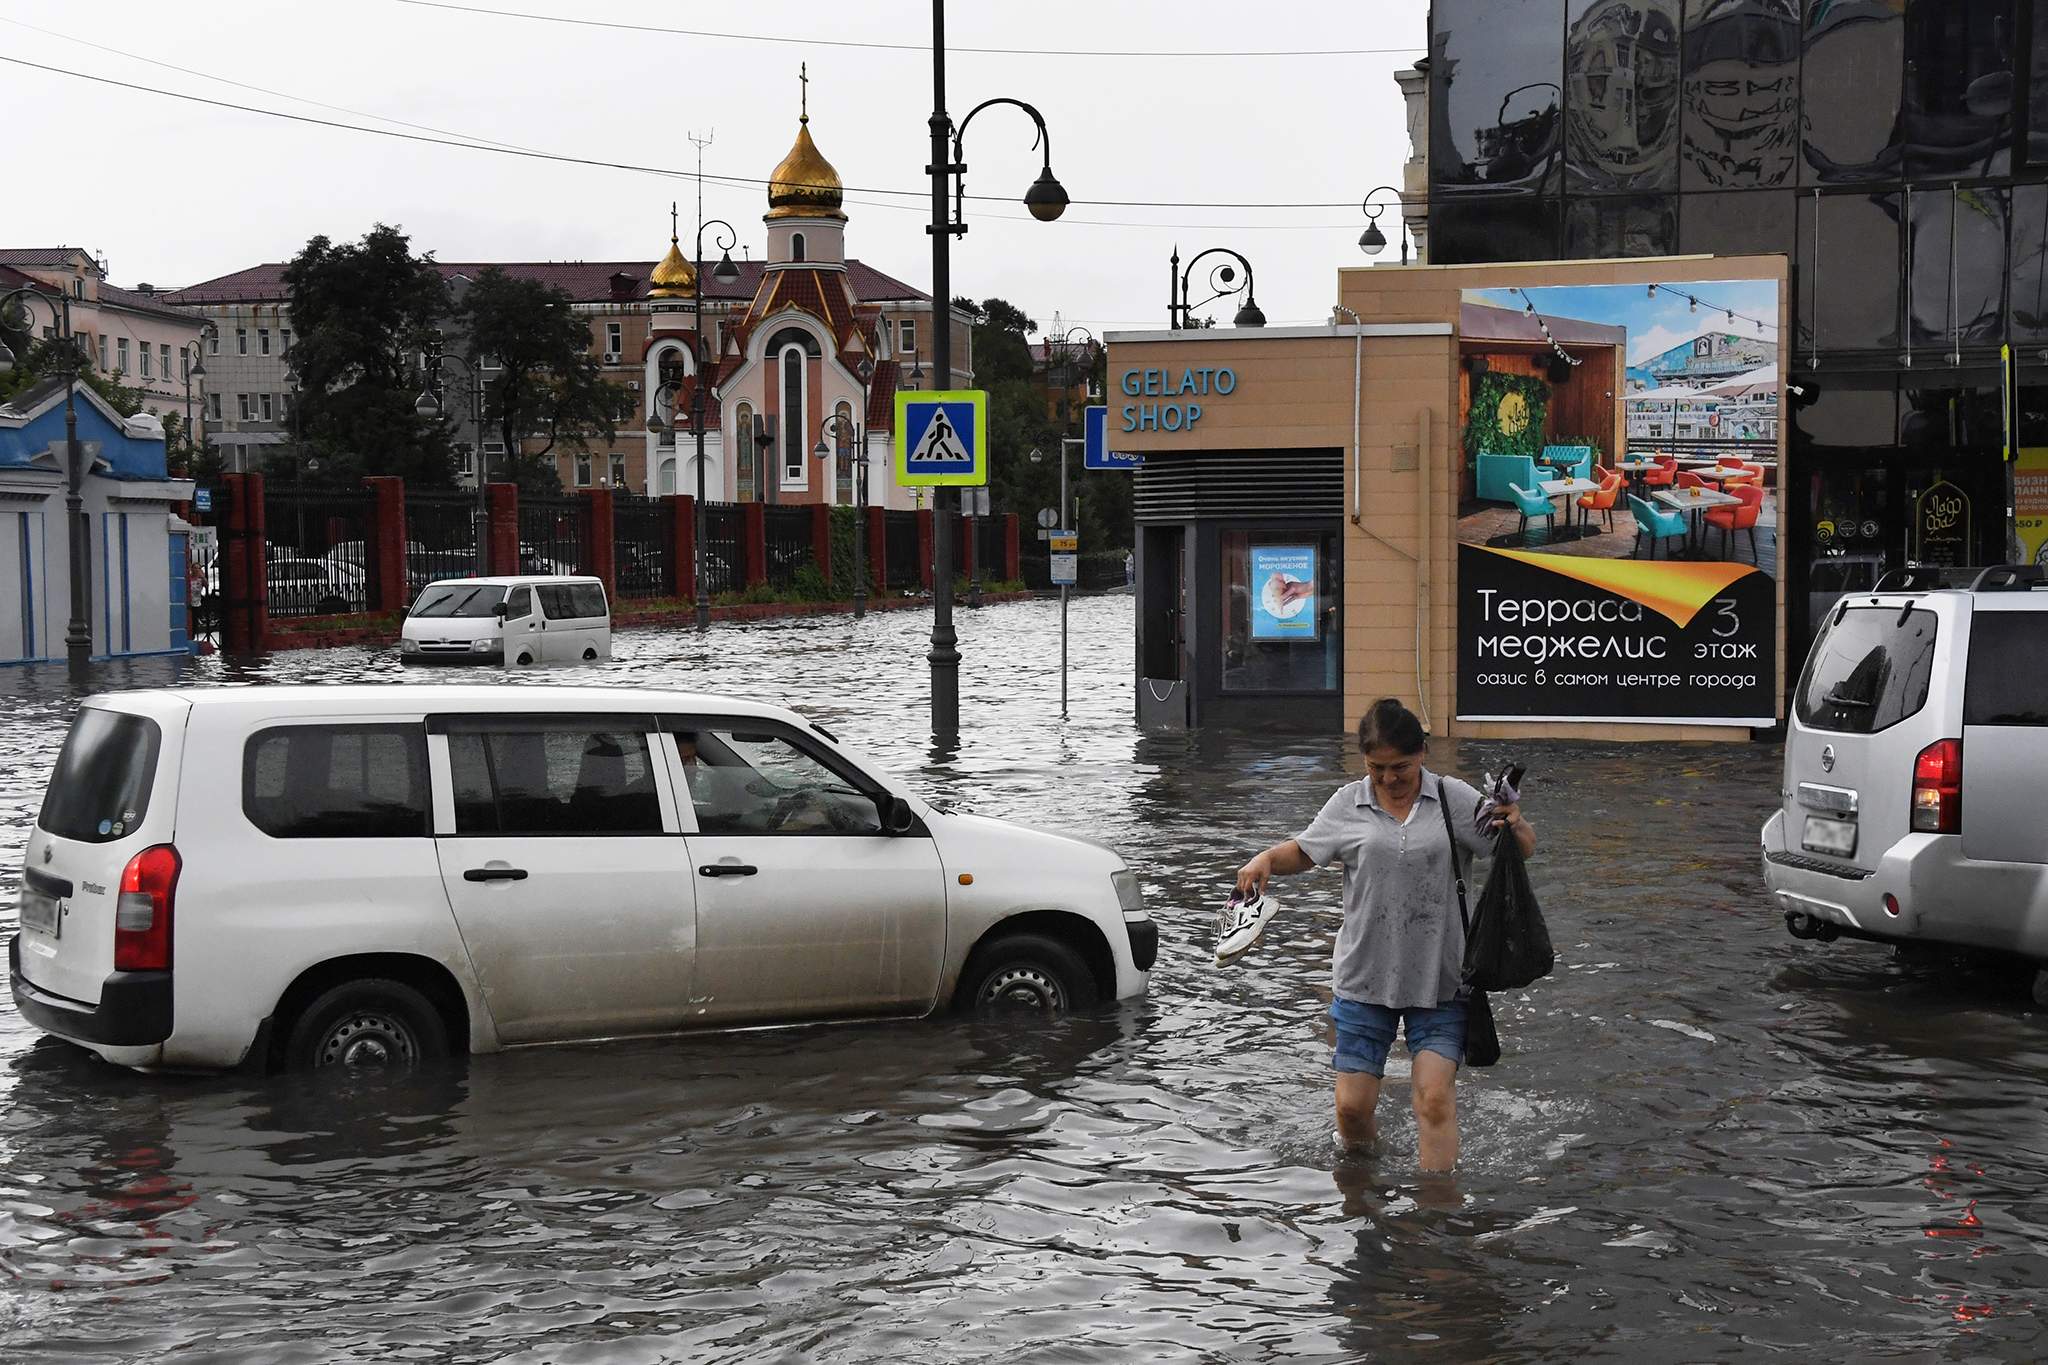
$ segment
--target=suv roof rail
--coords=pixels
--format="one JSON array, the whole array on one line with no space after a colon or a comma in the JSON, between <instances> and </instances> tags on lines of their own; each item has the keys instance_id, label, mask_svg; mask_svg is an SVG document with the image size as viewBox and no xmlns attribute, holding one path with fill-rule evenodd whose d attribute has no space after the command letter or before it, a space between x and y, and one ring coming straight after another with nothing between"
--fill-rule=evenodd
<instances>
[{"instance_id":1,"label":"suv roof rail","mask_svg":"<svg viewBox=\"0 0 2048 1365\"><path fill-rule=\"evenodd\" d=\"M1934 565L1911 565L1888 571L1881 575L1870 592L1909 593L1963 587L1979 576L1979 570L1972 568L1956 568Z\"/></svg>"},{"instance_id":2,"label":"suv roof rail","mask_svg":"<svg viewBox=\"0 0 2048 1365\"><path fill-rule=\"evenodd\" d=\"M1970 584L1971 591L2027 591L2045 582L2042 568L2037 565L2008 564L1988 567L1977 574Z\"/></svg>"}]
</instances>

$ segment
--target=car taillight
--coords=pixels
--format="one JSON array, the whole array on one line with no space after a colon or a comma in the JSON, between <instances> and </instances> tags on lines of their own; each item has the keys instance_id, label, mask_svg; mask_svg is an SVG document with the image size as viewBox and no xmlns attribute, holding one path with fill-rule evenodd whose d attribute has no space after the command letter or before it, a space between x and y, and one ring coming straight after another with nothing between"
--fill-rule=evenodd
<instances>
[{"instance_id":1,"label":"car taillight","mask_svg":"<svg viewBox=\"0 0 2048 1365\"><path fill-rule=\"evenodd\" d=\"M1946 834L1960 834L1960 817L1962 770L1962 745L1959 739L1942 739L1922 749L1916 757L1912 792L1910 826L1913 831Z\"/></svg>"},{"instance_id":2,"label":"car taillight","mask_svg":"<svg viewBox=\"0 0 2048 1365\"><path fill-rule=\"evenodd\" d=\"M172 923L175 887L182 861L172 845L160 845L145 849L130 860L123 872L116 909L114 967L119 971L168 970L171 965Z\"/></svg>"}]
</instances>

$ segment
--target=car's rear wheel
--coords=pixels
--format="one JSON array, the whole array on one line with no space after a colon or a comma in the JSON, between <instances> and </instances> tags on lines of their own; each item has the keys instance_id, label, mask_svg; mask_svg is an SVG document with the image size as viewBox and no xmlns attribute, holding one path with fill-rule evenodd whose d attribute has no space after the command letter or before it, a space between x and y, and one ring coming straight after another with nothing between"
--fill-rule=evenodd
<instances>
[{"instance_id":1,"label":"car's rear wheel","mask_svg":"<svg viewBox=\"0 0 2048 1365\"><path fill-rule=\"evenodd\" d=\"M366 979L342 983L325 991L306 1008L292 1028L286 1051L286 1065L295 1071L340 1067L359 1072L401 1072L447 1056L449 1047L446 1025L431 1003L417 988L390 979Z\"/></svg>"},{"instance_id":2,"label":"car's rear wheel","mask_svg":"<svg viewBox=\"0 0 2048 1365\"><path fill-rule=\"evenodd\" d=\"M1079 954L1061 941L1034 934L1014 934L979 948L963 974L963 987L956 998L965 1008L975 1011L1020 1010L1053 1013L1090 1008L1097 1002L1098 992L1093 976Z\"/></svg>"}]
</instances>

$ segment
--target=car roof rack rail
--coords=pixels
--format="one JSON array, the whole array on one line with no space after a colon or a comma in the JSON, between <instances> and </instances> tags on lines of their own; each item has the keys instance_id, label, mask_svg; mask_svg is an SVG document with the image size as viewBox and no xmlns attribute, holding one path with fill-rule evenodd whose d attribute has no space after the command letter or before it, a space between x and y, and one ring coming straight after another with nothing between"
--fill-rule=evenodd
<instances>
[{"instance_id":1,"label":"car roof rack rail","mask_svg":"<svg viewBox=\"0 0 2048 1365\"><path fill-rule=\"evenodd\" d=\"M1971 591L2014 591L2025 592L2039 586L2045 581L2041 566L2032 565L2007 564L1987 567L1977 574L1970 584Z\"/></svg>"},{"instance_id":2,"label":"car roof rack rail","mask_svg":"<svg viewBox=\"0 0 2048 1365\"><path fill-rule=\"evenodd\" d=\"M1973 568L1960 569L1944 566L1916 564L1884 572L1870 591L1881 593L1916 593L1964 586L1978 576L1979 571Z\"/></svg>"}]
</instances>

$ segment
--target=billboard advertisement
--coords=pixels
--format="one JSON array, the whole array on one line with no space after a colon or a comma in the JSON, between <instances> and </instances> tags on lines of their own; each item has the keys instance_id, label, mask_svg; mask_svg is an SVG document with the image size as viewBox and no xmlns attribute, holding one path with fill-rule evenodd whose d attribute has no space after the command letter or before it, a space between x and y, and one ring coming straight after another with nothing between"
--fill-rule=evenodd
<instances>
[{"instance_id":1,"label":"billboard advertisement","mask_svg":"<svg viewBox=\"0 0 2048 1365\"><path fill-rule=\"evenodd\" d=\"M1462 475L1459 511L1458 712L1460 719L1773 725L1777 698L1777 551L1781 383L1778 367L1778 285L1772 280L1680 280L1653 284L1507 287L1465 291L1460 318Z\"/></svg>"},{"instance_id":2,"label":"billboard advertisement","mask_svg":"<svg viewBox=\"0 0 2048 1365\"><path fill-rule=\"evenodd\" d=\"M1251 623L1250 636L1254 640L1318 639L1321 618L1316 604L1317 550L1311 545L1289 546L1262 545L1250 548Z\"/></svg>"}]
</instances>

